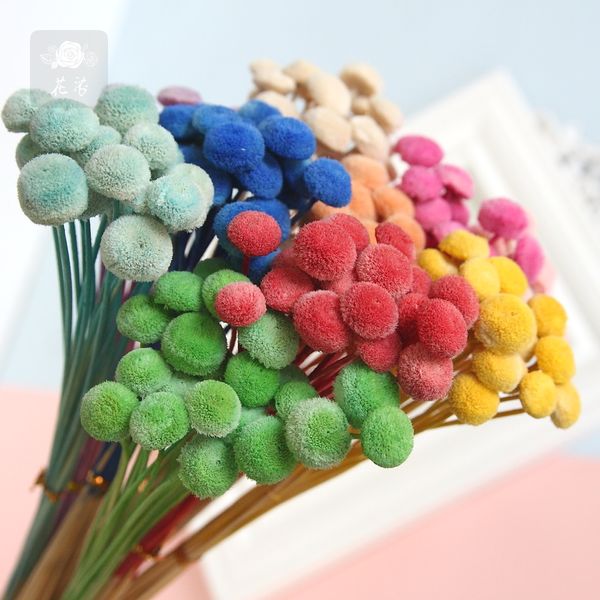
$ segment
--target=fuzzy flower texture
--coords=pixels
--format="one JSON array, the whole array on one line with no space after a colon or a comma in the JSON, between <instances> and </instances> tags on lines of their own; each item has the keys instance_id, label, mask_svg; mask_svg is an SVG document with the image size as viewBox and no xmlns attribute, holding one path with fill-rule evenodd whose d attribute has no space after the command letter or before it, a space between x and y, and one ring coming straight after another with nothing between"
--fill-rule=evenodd
<instances>
[{"instance_id":1,"label":"fuzzy flower texture","mask_svg":"<svg viewBox=\"0 0 600 600\"><path fill-rule=\"evenodd\" d=\"M220 258L200 260L193 272L171 272L159 278L150 294L130 298L120 309L118 323L121 333L141 345L124 356L117 369L116 381L99 384L84 396L81 411L82 426L95 438L107 441L130 437L145 449L161 449L180 442L179 476L191 493L203 498L221 495L243 474L260 484L274 484L288 477L299 463L308 469L330 469L342 464L353 444L359 444L364 456L385 469L402 464L412 451L414 434L434 412L441 417L435 424L481 424L496 417L524 412L536 418L550 417L558 428L570 427L581 411L578 394L571 382L575 369L572 351L564 336L567 316L562 306L549 295L532 293L524 271L511 258L490 256L489 240L461 228L444 237L438 247L417 252L410 235L392 222L377 225L375 244L370 243L368 230L355 218L344 213L304 225L288 243L257 286L248 277L249 257L273 251L282 238L272 216L252 210L236 214L227 227L228 242L244 257L242 272L224 267ZM517 409L502 411L500 406L511 401L519 404Z\"/></svg>"}]
</instances>

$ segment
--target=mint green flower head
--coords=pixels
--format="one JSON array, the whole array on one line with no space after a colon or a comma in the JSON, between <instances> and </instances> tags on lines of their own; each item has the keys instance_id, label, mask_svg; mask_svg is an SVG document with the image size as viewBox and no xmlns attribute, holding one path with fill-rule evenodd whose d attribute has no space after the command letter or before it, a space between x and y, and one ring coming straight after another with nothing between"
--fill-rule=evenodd
<instances>
[{"instance_id":1,"label":"mint green flower head","mask_svg":"<svg viewBox=\"0 0 600 600\"><path fill-rule=\"evenodd\" d=\"M199 435L183 447L179 457L180 468L179 477L185 487L193 494L201 499L214 498L223 494L236 482L238 471L232 448L221 439L204 437Z\"/></svg>"},{"instance_id":2,"label":"mint green flower head","mask_svg":"<svg viewBox=\"0 0 600 600\"><path fill-rule=\"evenodd\" d=\"M80 220L88 220L99 215L109 214L112 208L113 208L114 200L106 197L88 188L88 207L79 217Z\"/></svg>"},{"instance_id":3,"label":"mint green flower head","mask_svg":"<svg viewBox=\"0 0 600 600\"><path fill-rule=\"evenodd\" d=\"M53 152L69 153L81 150L90 144L98 132L100 124L97 116L91 108L77 101L62 98L52 100L43 104L35 113L31 119L30 126L30 133L34 142L46 151Z\"/></svg>"},{"instance_id":4,"label":"mint green flower head","mask_svg":"<svg viewBox=\"0 0 600 600\"><path fill-rule=\"evenodd\" d=\"M117 313L116 322L119 332L126 337L144 344L151 344L159 341L171 318L169 314L159 306L157 306L149 296L145 294L139 294L129 298L122 304Z\"/></svg>"},{"instance_id":5,"label":"mint green flower head","mask_svg":"<svg viewBox=\"0 0 600 600\"><path fill-rule=\"evenodd\" d=\"M146 450L162 450L182 439L189 431L189 420L183 399L178 395L164 391L159 391L146 396L136 407L131 415L129 426L132 440Z\"/></svg>"},{"instance_id":6,"label":"mint green flower head","mask_svg":"<svg viewBox=\"0 0 600 600\"><path fill-rule=\"evenodd\" d=\"M380 467L389 468L398 466L406 460L412 451L414 440L414 433L411 421L408 417L399 407L384 406L375 410L366 418L360 436L361 443L365 456Z\"/></svg>"},{"instance_id":7,"label":"mint green flower head","mask_svg":"<svg viewBox=\"0 0 600 600\"><path fill-rule=\"evenodd\" d=\"M229 265L225 259L220 257L211 257L199 261L194 268L193 272L205 280L211 275L216 272L224 269L228 269Z\"/></svg>"},{"instance_id":8,"label":"mint green flower head","mask_svg":"<svg viewBox=\"0 0 600 600\"><path fill-rule=\"evenodd\" d=\"M248 277L231 269L221 269L209 275L204 281L202 289L202 297L206 308L213 317L218 318L214 305L218 292L225 286L230 283L242 281L246 282L250 281Z\"/></svg>"},{"instance_id":9,"label":"mint green flower head","mask_svg":"<svg viewBox=\"0 0 600 600\"><path fill-rule=\"evenodd\" d=\"M16 163L21 170L25 164L36 157L48 153L33 142L30 134L26 134L21 139L16 148L15 155Z\"/></svg>"},{"instance_id":10,"label":"mint green flower head","mask_svg":"<svg viewBox=\"0 0 600 600\"><path fill-rule=\"evenodd\" d=\"M198 433L212 437L222 438L235 430L239 424L241 416L241 403L234 389L223 381L205 380L196 384L186 395L184 399L191 425Z\"/></svg>"},{"instance_id":11,"label":"mint green flower head","mask_svg":"<svg viewBox=\"0 0 600 600\"><path fill-rule=\"evenodd\" d=\"M121 143L121 135L112 127L101 125L99 128L97 133L89 144L83 149L71 154L72 158L76 160L80 166L84 167L94 153L102 147L109 145L117 145Z\"/></svg>"},{"instance_id":12,"label":"mint green flower head","mask_svg":"<svg viewBox=\"0 0 600 600\"><path fill-rule=\"evenodd\" d=\"M31 119L40 106L52 100L52 96L48 92L38 89L20 89L12 94L6 102L2 110L1 116L4 124L8 131L15 132L28 132Z\"/></svg>"},{"instance_id":13,"label":"mint green flower head","mask_svg":"<svg viewBox=\"0 0 600 600\"><path fill-rule=\"evenodd\" d=\"M130 418L133 411L138 406L138 400L135 394L125 386L113 381L106 381L91 388L83 397L80 409L81 424L87 433L92 437L101 441L120 441L128 435Z\"/></svg>"},{"instance_id":14,"label":"mint green flower head","mask_svg":"<svg viewBox=\"0 0 600 600\"><path fill-rule=\"evenodd\" d=\"M153 392L160 390L166 386L171 377L171 370L159 352L151 348L139 348L131 351L124 355L120 360L117 366L115 374L115 380L127 387L139 396L143 397Z\"/></svg>"},{"instance_id":15,"label":"mint green flower head","mask_svg":"<svg viewBox=\"0 0 600 600\"><path fill-rule=\"evenodd\" d=\"M360 429L368 415L374 410L382 406L398 407L399 403L399 390L395 379L389 372L379 373L371 369L360 360L357 360L342 369L336 378L334 385L334 398L346 415L351 425Z\"/></svg>"},{"instance_id":16,"label":"mint green flower head","mask_svg":"<svg viewBox=\"0 0 600 600\"><path fill-rule=\"evenodd\" d=\"M34 158L24 165L19 176L17 185L20 204L23 211L34 223L46 225L59 225L75 219L88 208L88 190L85 175L81 168L72 158L59 154L45 154Z\"/></svg>"},{"instance_id":17,"label":"mint green flower head","mask_svg":"<svg viewBox=\"0 0 600 600\"><path fill-rule=\"evenodd\" d=\"M270 311L250 326L238 328L238 336L239 342L249 353L253 358L265 366L274 369L281 369L292 363L298 351L299 345L299 338L290 319L281 313Z\"/></svg>"},{"instance_id":18,"label":"mint green flower head","mask_svg":"<svg viewBox=\"0 0 600 600\"><path fill-rule=\"evenodd\" d=\"M196 384L200 382L200 378L188 375L175 371L172 375L169 381L161 390L175 394L179 396L183 399L186 395Z\"/></svg>"},{"instance_id":19,"label":"mint green flower head","mask_svg":"<svg viewBox=\"0 0 600 600\"><path fill-rule=\"evenodd\" d=\"M278 416L284 420L288 417L293 407L300 402L317 397L318 393L309 383L302 381L288 381L279 388L275 395L275 407Z\"/></svg>"},{"instance_id":20,"label":"mint green flower head","mask_svg":"<svg viewBox=\"0 0 600 600\"><path fill-rule=\"evenodd\" d=\"M210 206L201 195L197 186L192 179L175 175L166 175L151 182L145 190L144 203L144 210L161 220L169 230L174 233L180 231L190 231L200 226L205 222Z\"/></svg>"},{"instance_id":21,"label":"mint green flower head","mask_svg":"<svg viewBox=\"0 0 600 600\"><path fill-rule=\"evenodd\" d=\"M125 202L130 202L143 193L150 180L150 171L146 159L137 149L120 144L101 146L91 157L85 165L85 170L90 188L105 196Z\"/></svg>"},{"instance_id":22,"label":"mint green flower head","mask_svg":"<svg viewBox=\"0 0 600 600\"><path fill-rule=\"evenodd\" d=\"M149 92L138 86L116 84L105 87L98 100L95 109L101 124L113 127L123 136L132 127L140 122L158 123L159 113L155 99Z\"/></svg>"},{"instance_id":23,"label":"mint green flower head","mask_svg":"<svg viewBox=\"0 0 600 600\"><path fill-rule=\"evenodd\" d=\"M187 271L170 271L163 275L156 281L153 292L153 300L156 305L178 312L199 312L203 307L201 293L203 281L199 276Z\"/></svg>"},{"instance_id":24,"label":"mint green flower head","mask_svg":"<svg viewBox=\"0 0 600 600\"><path fill-rule=\"evenodd\" d=\"M262 416L246 425L238 434L233 445L236 461L239 468L246 476L260 484L275 484L289 476L295 467L296 462L286 443L283 422L275 416Z\"/></svg>"},{"instance_id":25,"label":"mint green flower head","mask_svg":"<svg viewBox=\"0 0 600 600\"><path fill-rule=\"evenodd\" d=\"M211 179L207 172L195 164L184 163L182 164L178 164L170 169L169 174L177 176L182 176L190 179L196 184L198 188L204 203L210 207L213 203L214 197L214 187Z\"/></svg>"},{"instance_id":26,"label":"mint green flower head","mask_svg":"<svg viewBox=\"0 0 600 600\"><path fill-rule=\"evenodd\" d=\"M130 128L125 134L123 138L123 143L136 148L143 154L147 161L151 170L160 169L167 169L177 163L179 149L177 143L169 131L155 123L141 122Z\"/></svg>"},{"instance_id":27,"label":"mint green flower head","mask_svg":"<svg viewBox=\"0 0 600 600\"><path fill-rule=\"evenodd\" d=\"M280 380L279 371L268 368L252 358L248 352L241 352L229 359L225 371L224 379L237 393L243 406L251 408L266 406L274 396L279 386Z\"/></svg>"},{"instance_id":28,"label":"mint green flower head","mask_svg":"<svg viewBox=\"0 0 600 600\"><path fill-rule=\"evenodd\" d=\"M163 334L161 342L161 351L167 362L175 369L189 375L206 376L216 371L224 360L226 353L226 341L225 334L219 323L206 313L184 313L171 321Z\"/></svg>"},{"instance_id":29,"label":"mint green flower head","mask_svg":"<svg viewBox=\"0 0 600 600\"><path fill-rule=\"evenodd\" d=\"M125 215L118 218L109 225L103 234L100 247L102 262L109 271L121 279L128 279L136 281L154 281L167 271L172 259L172 241L165 227L158 221L151 217L143 215Z\"/></svg>"},{"instance_id":30,"label":"mint green flower head","mask_svg":"<svg viewBox=\"0 0 600 600\"><path fill-rule=\"evenodd\" d=\"M348 427L348 422L343 412L337 404L325 398L313 398L296 403L291 410L285 423L285 431L287 444L297 460L309 468L318 469L329 469L341 463L350 449L351 439Z\"/></svg>"}]
</instances>

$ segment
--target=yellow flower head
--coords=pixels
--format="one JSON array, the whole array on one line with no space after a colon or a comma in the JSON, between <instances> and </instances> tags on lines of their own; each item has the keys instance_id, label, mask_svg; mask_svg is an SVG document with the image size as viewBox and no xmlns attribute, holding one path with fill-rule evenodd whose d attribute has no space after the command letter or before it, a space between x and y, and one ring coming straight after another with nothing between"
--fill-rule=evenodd
<instances>
[{"instance_id":1,"label":"yellow flower head","mask_svg":"<svg viewBox=\"0 0 600 600\"><path fill-rule=\"evenodd\" d=\"M557 428L565 429L573 425L579 418L581 411L581 403L578 391L570 382L565 384L556 386L557 398L557 402L555 410L551 416L552 421Z\"/></svg>"},{"instance_id":2,"label":"yellow flower head","mask_svg":"<svg viewBox=\"0 0 600 600\"><path fill-rule=\"evenodd\" d=\"M550 335L562 336L565 333L567 318L566 312L562 305L554 298L545 294L536 294L529 300L528 304L532 309L536 318L539 338Z\"/></svg>"},{"instance_id":3,"label":"yellow flower head","mask_svg":"<svg viewBox=\"0 0 600 600\"><path fill-rule=\"evenodd\" d=\"M493 264L497 271L500 279L500 292L523 296L528 288L528 281L526 276L519 265L510 258L502 256L491 257L489 261Z\"/></svg>"},{"instance_id":4,"label":"yellow flower head","mask_svg":"<svg viewBox=\"0 0 600 600\"><path fill-rule=\"evenodd\" d=\"M533 417L538 418L547 417L553 413L557 404L557 395L556 386L550 376L541 371L533 371L525 375L522 380L519 387L521 403L526 412Z\"/></svg>"},{"instance_id":5,"label":"yellow flower head","mask_svg":"<svg viewBox=\"0 0 600 600\"><path fill-rule=\"evenodd\" d=\"M438 279L446 275L457 273L457 268L443 253L436 249L432 248L427 248L419 253L418 260L418 265L426 271L433 280Z\"/></svg>"},{"instance_id":6,"label":"yellow flower head","mask_svg":"<svg viewBox=\"0 0 600 600\"><path fill-rule=\"evenodd\" d=\"M464 229L460 229L452 232L445 237L439 244L439 249L452 257L461 261L467 260L473 258L484 258L489 256L489 244L486 238L476 235Z\"/></svg>"},{"instance_id":7,"label":"yellow flower head","mask_svg":"<svg viewBox=\"0 0 600 600\"><path fill-rule=\"evenodd\" d=\"M500 278L497 270L488 258L483 258L482 257L469 259L462 264L459 269L460 274L469 282L474 289L480 301L497 294L500 292Z\"/></svg>"},{"instance_id":8,"label":"yellow flower head","mask_svg":"<svg viewBox=\"0 0 600 600\"><path fill-rule=\"evenodd\" d=\"M493 418L497 412L499 404L499 395L485 386L471 373L461 373L455 379L450 390L448 397L450 407L452 411L459 420L464 423L474 425L479 425Z\"/></svg>"},{"instance_id":9,"label":"yellow flower head","mask_svg":"<svg viewBox=\"0 0 600 600\"><path fill-rule=\"evenodd\" d=\"M472 370L479 380L487 387L493 390L503 392L511 392L516 388L526 371L525 363L519 354L498 354L486 349L474 351L472 361Z\"/></svg>"},{"instance_id":10,"label":"yellow flower head","mask_svg":"<svg viewBox=\"0 0 600 600\"><path fill-rule=\"evenodd\" d=\"M532 311L522 299L510 294L498 294L483 301L480 308L480 316L475 325L475 334L485 347L499 353L520 353L526 350L536 338L536 322Z\"/></svg>"},{"instance_id":11,"label":"yellow flower head","mask_svg":"<svg viewBox=\"0 0 600 600\"><path fill-rule=\"evenodd\" d=\"M569 344L564 338L555 335L551 335L541 338L536 344L534 352L539 368L552 377L555 383L560 384L566 383L572 378L575 373L575 365L573 353Z\"/></svg>"}]
</instances>

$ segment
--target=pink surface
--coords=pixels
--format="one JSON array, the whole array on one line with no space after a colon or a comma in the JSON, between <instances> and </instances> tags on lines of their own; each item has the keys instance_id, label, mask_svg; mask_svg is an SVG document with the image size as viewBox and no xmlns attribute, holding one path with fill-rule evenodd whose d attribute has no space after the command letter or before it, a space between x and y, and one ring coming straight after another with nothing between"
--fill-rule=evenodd
<instances>
[{"instance_id":1,"label":"pink surface","mask_svg":"<svg viewBox=\"0 0 600 600\"><path fill-rule=\"evenodd\" d=\"M321 600L339 598L361 600L365 598L427 600L442 598L446 600L534 600L597 599L600 595L600 586L597 573L600 556L600 460L553 456L530 466L465 498L345 559L271 597L271 600Z\"/></svg>"}]
</instances>

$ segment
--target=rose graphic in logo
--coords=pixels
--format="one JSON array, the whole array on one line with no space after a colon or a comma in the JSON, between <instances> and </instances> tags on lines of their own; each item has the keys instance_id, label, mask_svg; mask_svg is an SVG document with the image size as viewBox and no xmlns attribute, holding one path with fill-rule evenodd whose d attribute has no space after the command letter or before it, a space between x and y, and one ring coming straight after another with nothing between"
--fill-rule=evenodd
<instances>
[{"instance_id":1,"label":"rose graphic in logo","mask_svg":"<svg viewBox=\"0 0 600 600\"><path fill-rule=\"evenodd\" d=\"M46 64L50 65L53 70L59 67L72 69L76 69L84 62L86 66L93 67L97 62L97 57L95 53L87 50L87 46L83 46L77 42L67 41L63 41L58 48L50 45L47 49L47 53L40 55L41 60Z\"/></svg>"}]
</instances>

